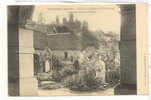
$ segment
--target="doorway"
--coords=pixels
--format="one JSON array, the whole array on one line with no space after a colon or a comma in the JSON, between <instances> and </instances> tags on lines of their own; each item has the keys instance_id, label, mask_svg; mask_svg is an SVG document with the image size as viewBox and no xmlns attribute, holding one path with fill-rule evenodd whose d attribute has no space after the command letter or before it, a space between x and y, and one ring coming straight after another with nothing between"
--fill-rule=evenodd
<instances>
[{"instance_id":1,"label":"doorway","mask_svg":"<svg viewBox=\"0 0 151 100\"><path fill-rule=\"evenodd\" d=\"M38 54L34 54L34 75L37 75L38 71L39 73L40 64L39 59L39 55Z\"/></svg>"}]
</instances>

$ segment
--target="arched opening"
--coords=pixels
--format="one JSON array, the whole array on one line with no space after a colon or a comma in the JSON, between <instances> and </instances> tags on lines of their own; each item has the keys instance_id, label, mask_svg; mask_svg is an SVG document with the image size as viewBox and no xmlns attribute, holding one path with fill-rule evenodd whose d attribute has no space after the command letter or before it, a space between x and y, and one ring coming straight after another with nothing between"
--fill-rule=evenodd
<instances>
[{"instance_id":1,"label":"arched opening","mask_svg":"<svg viewBox=\"0 0 151 100\"><path fill-rule=\"evenodd\" d=\"M36 76L39 71L40 64L39 59L40 59L38 54L33 54L34 58L34 76L35 74Z\"/></svg>"}]
</instances>

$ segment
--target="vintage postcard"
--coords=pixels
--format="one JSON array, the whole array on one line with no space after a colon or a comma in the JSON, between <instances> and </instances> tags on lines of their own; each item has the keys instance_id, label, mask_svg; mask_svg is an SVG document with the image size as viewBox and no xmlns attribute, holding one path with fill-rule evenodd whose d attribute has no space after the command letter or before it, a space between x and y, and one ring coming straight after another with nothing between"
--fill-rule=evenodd
<instances>
[{"instance_id":1,"label":"vintage postcard","mask_svg":"<svg viewBox=\"0 0 151 100\"><path fill-rule=\"evenodd\" d=\"M70 4L32 5L8 5L7 9L8 27L8 95L11 96L92 96L115 95L139 95L148 94L148 68L147 41L147 4L101 4L76 4L68 3Z\"/></svg>"}]
</instances>

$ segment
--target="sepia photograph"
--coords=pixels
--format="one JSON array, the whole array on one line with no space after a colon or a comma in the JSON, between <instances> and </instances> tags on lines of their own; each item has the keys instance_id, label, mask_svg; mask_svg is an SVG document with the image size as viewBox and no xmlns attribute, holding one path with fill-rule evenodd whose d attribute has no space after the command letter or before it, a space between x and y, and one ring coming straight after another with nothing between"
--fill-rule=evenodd
<instances>
[{"instance_id":1,"label":"sepia photograph","mask_svg":"<svg viewBox=\"0 0 151 100\"><path fill-rule=\"evenodd\" d=\"M75 5L69 4L71 5L10 5L7 7L8 43L8 95L11 96L86 96L121 95L137 95L137 61L136 34L136 4L112 4L104 5L100 4L90 5Z\"/></svg>"}]
</instances>

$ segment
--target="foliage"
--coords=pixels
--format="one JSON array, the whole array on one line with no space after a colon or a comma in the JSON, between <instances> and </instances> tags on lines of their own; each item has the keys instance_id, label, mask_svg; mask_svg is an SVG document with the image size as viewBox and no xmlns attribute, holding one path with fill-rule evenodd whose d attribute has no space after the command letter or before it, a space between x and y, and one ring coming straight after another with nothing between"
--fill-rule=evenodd
<instances>
[{"instance_id":1,"label":"foliage","mask_svg":"<svg viewBox=\"0 0 151 100\"><path fill-rule=\"evenodd\" d=\"M87 67L87 69L83 69L79 70L80 71L76 74L71 75L73 76L68 76L67 78L63 80L63 82L66 86L67 87L71 89L72 90L80 91L84 91L91 90L99 88L99 87L101 84L101 80L95 78L95 72L96 74L95 70L89 69L91 67Z\"/></svg>"},{"instance_id":2,"label":"foliage","mask_svg":"<svg viewBox=\"0 0 151 100\"><path fill-rule=\"evenodd\" d=\"M43 62L47 60L50 60L51 58L52 52L47 46L40 54L40 61Z\"/></svg>"},{"instance_id":3,"label":"foliage","mask_svg":"<svg viewBox=\"0 0 151 100\"><path fill-rule=\"evenodd\" d=\"M106 75L106 80L108 83L112 82L110 83L115 83L119 82L120 77L119 73L120 74L118 69L114 70L112 70L107 72Z\"/></svg>"},{"instance_id":4,"label":"foliage","mask_svg":"<svg viewBox=\"0 0 151 100\"><path fill-rule=\"evenodd\" d=\"M57 59L56 62L54 61L53 60L54 64L53 62L54 69L53 70L52 77L55 81L59 82L63 79L68 76L70 76L75 73L76 73L76 71L73 65L65 65L60 62L61 61Z\"/></svg>"},{"instance_id":5,"label":"foliage","mask_svg":"<svg viewBox=\"0 0 151 100\"><path fill-rule=\"evenodd\" d=\"M68 87L73 90L87 90L94 89L100 86L101 83L102 85L101 79L96 78L95 76L97 69L95 64L98 59L96 55L96 54L100 56L101 56L101 60L105 63L106 73L107 79L114 81L120 80L119 79L119 64L118 67L114 65L117 65L119 61L119 59L118 58L116 62L115 60L117 57L119 52L118 49L119 49L117 45L118 45L118 40L117 35L111 32L105 33L103 31L99 31L93 32L89 30L89 26L87 21L79 21L77 18L75 21L73 14L70 14L69 19L68 21L67 18L64 17L63 19L63 23L60 23L58 17L56 17L56 23L52 23L49 25L53 31L55 33L62 34L60 33L70 32L71 34L76 36L80 38L81 40L82 48L82 54L84 50L86 53L82 55L87 56L83 58L85 60L83 64L79 64L78 63L71 65L64 65L61 61L54 57L53 58L53 70L52 77L55 81L60 82L61 82ZM44 61L44 59L47 59L47 53L43 53L41 59L42 57L42 61ZM78 35L80 32L80 36Z\"/></svg>"},{"instance_id":6,"label":"foliage","mask_svg":"<svg viewBox=\"0 0 151 100\"><path fill-rule=\"evenodd\" d=\"M85 63L85 65L79 64L80 63L76 61L71 65L65 65L63 64L59 61L62 66L62 68L58 70L54 70L52 74L52 78L57 82L61 82L62 84L68 88L70 88L72 90L78 90L76 91L81 90L79 91L92 90L98 88L101 84L101 80L97 78L96 77L96 72L95 67L91 64ZM56 65L58 65L57 63Z\"/></svg>"}]
</instances>

